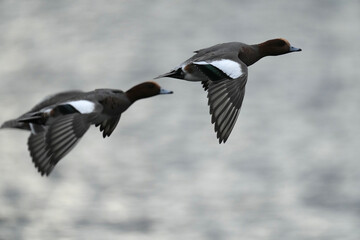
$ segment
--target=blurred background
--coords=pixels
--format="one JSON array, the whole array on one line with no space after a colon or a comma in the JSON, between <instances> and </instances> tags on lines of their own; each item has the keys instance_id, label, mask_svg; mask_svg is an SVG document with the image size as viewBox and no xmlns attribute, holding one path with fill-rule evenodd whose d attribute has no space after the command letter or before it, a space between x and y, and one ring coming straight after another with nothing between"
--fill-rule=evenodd
<instances>
[{"instance_id":1,"label":"blurred background","mask_svg":"<svg viewBox=\"0 0 360 240\"><path fill-rule=\"evenodd\" d=\"M159 79L158 83L176 94L156 97L137 102L123 114L119 125L110 138L103 139L97 128L92 127L73 151L62 160L48 178L41 177L33 166L26 146L28 132L5 129L0 131L0 239L89 239L253 239L325 239L360 240L360 126L359 102L360 78L360 2L356 0L343 2L334 0L274 1L220 1L216 0L198 1L182 0L124 1L19 1L1 0L0 6L0 122L16 117L28 110L47 95L71 89L90 90L97 88L116 88L126 90L133 86L170 70L192 55L192 51L222 42L237 41L252 44L279 37L287 38L293 46L303 48L302 52L263 59L250 67L246 93L242 111L227 143L219 145L209 117L206 95L200 84L172 79Z\"/></svg>"}]
</instances>

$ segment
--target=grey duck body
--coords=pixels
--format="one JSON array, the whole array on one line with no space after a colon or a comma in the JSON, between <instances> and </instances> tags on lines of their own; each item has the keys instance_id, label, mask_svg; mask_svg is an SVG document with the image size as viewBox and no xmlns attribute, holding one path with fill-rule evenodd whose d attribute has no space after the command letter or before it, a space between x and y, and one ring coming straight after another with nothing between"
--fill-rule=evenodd
<instances>
[{"instance_id":1,"label":"grey duck body","mask_svg":"<svg viewBox=\"0 0 360 240\"><path fill-rule=\"evenodd\" d=\"M35 166L42 175L49 175L55 166L76 144L86 132L92 124L99 127L102 132L104 138L111 135L118 123L123 112L137 100L161 94L173 93L163 89L157 84L153 82L145 82L130 89L126 92L115 89L98 89L89 92L75 91L62 92L48 97L39 103L29 111L15 119L7 121L0 128L14 128L32 131L28 140L28 148Z\"/></svg>"},{"instance_id":2,"label":"grey duck body","mask_svg":"<svg viewBox=\"0 0 360 240\"><path fill-rule=\"evenodd\" d=\"M284 39L274 39L258 44L250 45L239 42L231 42L218 44L213 46L195 51L194 55L171 71L154 78L168 77L191 81L200 81L205 91L207 91L208 103L210 109L211 121L214 125L214 129L220 142L218 143L226 142L235 124L241 108L245 93L245 86L247 82L248 74L248 67L256 62L263 57L279 55L297 51L301 51L301 49L290 46L289 42Z\"/></svg>"}]
</instances>

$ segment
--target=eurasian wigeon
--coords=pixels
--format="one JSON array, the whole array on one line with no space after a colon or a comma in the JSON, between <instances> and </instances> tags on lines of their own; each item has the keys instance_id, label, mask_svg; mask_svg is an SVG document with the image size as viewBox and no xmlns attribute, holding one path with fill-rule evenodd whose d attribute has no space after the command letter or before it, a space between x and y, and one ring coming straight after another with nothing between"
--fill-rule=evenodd
<instances>
[{"instance_id":1,"label":"eurasian wigeon","mask_svg":"<svg viewBox=\"0 0 360 240\"><path fill-rule=\"evenodd\" d=\"M49 175L55 166L76 144L89 128L93 124L100 127L100 129L103 133L103 137L110 136L113 131L116 127L123 112L137 100L150 97L161 94L170 94L173 92L164 89L154 82L145 82L131 88L125 92L115 89L97 89L91 92L73 91L64 92L48 97L34 107L28 112L13 120L6 121L0 128L14 128L32 131L28 141L28 148L35 166L42 175Z\"/></svg>"},{"instance_id":2,"label":"eurasian wigeon","mask_svg":"<svg viewBox=\"0 0 360 240\"><path fill-rule=\"evenodd\" d=\"M249 45L239 42L233 42L218 44L210 47L195 51L196 54L171 71L155 78L167 77L181 79L191 81L201 81L204 89L208 91L208 105L210 106L211 122L215 124L214 128L220 143L226 142L233 128L239 114L244 96L248 73L248 67L256 62L263 57L280 55L292 52L302 51L301 49L291 46L286 39L279 38L270 40L259 44Z\"/></svg>"}]
</instances>

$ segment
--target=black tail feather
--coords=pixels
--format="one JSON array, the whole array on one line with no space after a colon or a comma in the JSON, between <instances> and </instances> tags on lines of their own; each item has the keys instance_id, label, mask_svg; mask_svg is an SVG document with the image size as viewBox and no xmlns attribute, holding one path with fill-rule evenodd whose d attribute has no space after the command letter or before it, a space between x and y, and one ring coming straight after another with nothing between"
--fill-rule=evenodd
<instances>
[{"instance_id":1,"label":"black tail feather","mask_svg":"<svg viewBox=\"0 0 360 240\"><path fill-rule=\"evenodd\" d=\"M170 72L160 75L153 79L157 79L165 77L173 78L184 79L184 73L181 68L178 68L178 69L170 71Z\"/></svg>"},{"instance_id":2,"label":"black tail feather","mask_svg":"<svg viewBox=\"0 0 360 240\"><path fill-rule=\"evenodd\" d=\"M3 123L0 127L0 129L9 128L13 128L25 130L30 130L29 126L30 125L22 122L19 122L18 119L12 119L14 120L9 120Z\"/></svg>"},{"instance_id":3,"label":"black tail feather","mask_svg":"<svg viewBox=\"0 0 360 240\"><path fill-rule=\"evenodd\" d=\"M41 124L45 124L46 119L44 118L43 113L37 112L30 115L28 115L21 117L17 120L18 122L27 123Z\"/></svg>"}]
</instances>

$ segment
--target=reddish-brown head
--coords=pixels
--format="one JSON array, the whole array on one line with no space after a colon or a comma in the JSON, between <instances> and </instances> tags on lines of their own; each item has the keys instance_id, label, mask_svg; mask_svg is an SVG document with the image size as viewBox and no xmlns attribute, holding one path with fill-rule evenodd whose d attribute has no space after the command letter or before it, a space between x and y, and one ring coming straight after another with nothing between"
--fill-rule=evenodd
<instances>
[{"instance_id":1,"label":"reddish-brown head","mask_svg":"<svg viewBox=\"0 0 360 240\"><path fill-rule=\"evenodd\" d=\"M152 81L147 81L149 82L144 82L133 87L126 92L127 97L128 97L131 102L135 102L137 100L144 98L146 98L161 94L171 94L174 92L166 90L160 87L157 83Z\"/></svg>"},{"instance_id":2,"label":"reddish-brown head","mask_svg":"<svg viewBox=\"0 0 360 240\"><path fill-rule=\"evenodd\" d=\"M259 45L259 50L262 56L273 56L280 55L292 52L303 51L299 48L298 48L291 46L289 42L286 39L280 38L276 39L269 40L260 44Z\"/></svg>"}]
</instances>

